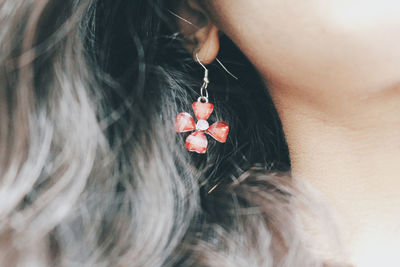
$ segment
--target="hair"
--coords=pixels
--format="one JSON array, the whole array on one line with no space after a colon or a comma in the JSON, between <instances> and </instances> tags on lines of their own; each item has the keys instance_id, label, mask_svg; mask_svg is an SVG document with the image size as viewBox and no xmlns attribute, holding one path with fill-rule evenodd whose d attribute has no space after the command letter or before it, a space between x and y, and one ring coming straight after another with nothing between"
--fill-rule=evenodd
<instances>
[{"instance_id":1,"label":"hair","mask_svg":"<svg viewBox=\"0 0 400 267\"><path fill-rule=\"evenodd\" d=\"M227 144L211 142L206 155L187 152L184 147L185 134L174 133L175 116L180 112L191 110L191 103L197 98L202 79L202 69L183 47L167 2L160 0L55 0L27 1L1 0L0 5L0 227L0 260L8 266L291 266L320 266L310 257L299 258L302 243L294 236L296 222L291 200L296 190L290 177L290 161L281 123L268 92L258 73L227 36L222 37L220 58L240 80L234 81L216 64L210 64L210 97L216 108L210 120L225 119L231 128Z\"/></svg>"}]
</instances>

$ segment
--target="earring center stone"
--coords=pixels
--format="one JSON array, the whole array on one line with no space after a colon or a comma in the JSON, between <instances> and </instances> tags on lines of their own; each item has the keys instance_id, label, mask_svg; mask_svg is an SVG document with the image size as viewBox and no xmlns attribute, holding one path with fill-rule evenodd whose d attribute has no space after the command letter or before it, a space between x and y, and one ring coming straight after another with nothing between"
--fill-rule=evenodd
<instances>
[{"instance_id":1,"label":"earring center stone","mask_svg":"<svg viewBox=\"0 0 400 267\"><path fill-rule=\"evenodd\" d=\"M208 129L209 127L209 123L205 120L198 120L198 121L196 125L196 130L200 131L204 131Z\"/></svg>"}]
</instances>

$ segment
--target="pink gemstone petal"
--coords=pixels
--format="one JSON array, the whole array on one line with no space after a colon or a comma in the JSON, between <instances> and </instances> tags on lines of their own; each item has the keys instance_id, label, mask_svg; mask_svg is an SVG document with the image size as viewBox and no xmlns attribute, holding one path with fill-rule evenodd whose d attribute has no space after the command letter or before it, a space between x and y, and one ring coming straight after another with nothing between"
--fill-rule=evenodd
<instances>
[{"instance_id":1,"label":"pink gemstone petal","mask_svg":"<svg viewBox=\"0 0 400 267\"><path fill-rule=\"evenodd\" d=\"M195 115L198 120L207 120L210 116L212 113L214 109L214 105L210 103L204 103L197 101L192 104L193 110Z\"/></svg>"},{"instance_id":2,"label":"pink gemstone petal","mask_svg":"<svg viewBox=\"0 0 400 267\"><path fill-rule=\"evenodd\" d=\"M198 152L196 153L202 154L206 153L208 142L206 135L202 132L200 131L196 131L187 137L186 142L186 147L189 151L194 152Z\"/></svg>"},{"instance_id":3,"label":"pink gemstone petal","mask_svg":"<svg viewBox=\"0 0 400 267\"><path fill-rule=\"evenodd\" d=\"M178 132L185 132L192 131L196 129L196 124L194 120L190 114L185 112L184 112L177 115L175 126L175 131Z\"/></svg>"},{"instance_id":4,"label":"pink gemstone petal","mask_svg":"<svg viewBox=\"0 0 400 267\"><path fill-rule=\"evenodd\" d=\"M227 139L229 131L229 127L226 121L218 121L210 126L207 130L206 132L213 137L213 138L222 143L225 143Z\"/></svg>"}]
</instances>

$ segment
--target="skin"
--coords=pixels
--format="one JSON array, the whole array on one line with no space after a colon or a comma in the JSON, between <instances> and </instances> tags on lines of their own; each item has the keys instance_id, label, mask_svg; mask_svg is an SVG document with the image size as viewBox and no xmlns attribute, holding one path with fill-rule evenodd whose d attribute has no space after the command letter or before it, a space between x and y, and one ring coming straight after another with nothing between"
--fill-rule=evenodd
<instances>
[{"instance_id":1,"label":"skin","mask_svg":"<svg viewBox=\"0 0 400 267\"><path fill-rule=\"evenodd\" d=\"M345 226L344 237L348 244L352 263L357 266L400 266L400 257L396 253L400 241L400 128L400 2L395 0L226 0L200 1L190 0L180 6L179 13L197 24L201 29L180 25L188 39L187 48L192 52L198 49L201 60L206 64L214 60L219 50L219 36L221 32L229 36L258 69L267 84L281 119L288 144L292 163L292 175L305 180L321 191L338 213Z\"/></svg>"}]
</instances>

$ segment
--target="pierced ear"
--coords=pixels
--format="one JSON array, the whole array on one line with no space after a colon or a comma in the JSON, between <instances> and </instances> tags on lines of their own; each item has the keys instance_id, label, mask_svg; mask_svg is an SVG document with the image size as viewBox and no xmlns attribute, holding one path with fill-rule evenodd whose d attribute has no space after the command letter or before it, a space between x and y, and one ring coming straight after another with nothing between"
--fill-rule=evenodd
<instances>
[{"instance_id":1,"label":"pierced ear","mask_svg":"<svg viewBox=\"0 0 400 267\"><path fill-rule=\"evenodd\" d=\"M218 53L220 44L219 35L219 30L215 24L209 19L205 10L194 0L190 0L188 1L183 1L176 7L176 12L179 17L176 18L178 28L185 38L183 42L184 47L193 55L195 61L197 52L200 60L204 64L209 64L216 58Z\"/></svg>"},{"instance_id":2,"label":"pierced ear","mask_svg":"<svg viewBox=\"0 0 400 267\"><path fill-rule=\"evenodd\" d=\"M208 32L204 34L200 37L198 37L198 39L203 40L198 48L196 52L197 52L200 60L203 64L209 64L213 61L214 61L218 54L220 45L219 36L219 31L218 29L215 25L211 24L209 26ZM201 35L200 31L195 35ZM195 54L194 52L194 59L196 59Z\"/></svg>"}]
</instances>

